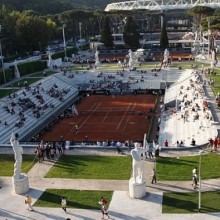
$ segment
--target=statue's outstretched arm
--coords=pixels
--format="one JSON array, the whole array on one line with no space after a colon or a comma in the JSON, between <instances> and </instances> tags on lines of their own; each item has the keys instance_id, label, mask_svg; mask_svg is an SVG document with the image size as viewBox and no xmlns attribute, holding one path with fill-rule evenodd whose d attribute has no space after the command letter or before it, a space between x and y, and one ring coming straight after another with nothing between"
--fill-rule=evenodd
<instances>
[{"instance_id":1,"label":"statue's outstretched arm","mask_svg":"<svg viewBox=\"0 0 220 220\"><path fill-rule=\"evenodd\" d=\"M13 142L15 139L15 135L14 131L11 135L10 142Z\"/></svg>"}]
</instances>

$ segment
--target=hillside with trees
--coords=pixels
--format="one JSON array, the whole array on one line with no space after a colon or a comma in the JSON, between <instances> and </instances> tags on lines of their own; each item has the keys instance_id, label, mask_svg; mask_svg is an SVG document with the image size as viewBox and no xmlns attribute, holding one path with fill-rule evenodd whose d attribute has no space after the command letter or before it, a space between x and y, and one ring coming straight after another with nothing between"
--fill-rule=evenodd
<instances>
[{"instance_id":1,"label":"hillside with trees","mask_svg":"<svg viewBox=\"0 0 220 220\"><path fill-rule=\"evenodd\" d=\"M0 7L2 8L3 5L7 8L11 10L21 11L26 10L32 10L42 15L49 14L54 14L58 13L75 8L86 9L84 8L99 9L103 9L105 8L107 4L122 1L120 0L37 0L39 1L33 0L0 0Z\"/></svg>"}]
</instances>

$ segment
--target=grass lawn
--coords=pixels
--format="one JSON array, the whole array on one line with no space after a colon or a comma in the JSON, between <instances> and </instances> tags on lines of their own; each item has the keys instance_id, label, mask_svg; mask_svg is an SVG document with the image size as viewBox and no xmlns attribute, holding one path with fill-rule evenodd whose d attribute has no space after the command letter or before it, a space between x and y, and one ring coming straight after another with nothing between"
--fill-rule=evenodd
<instances>
[{"instance_id":1,"label":"grass lawn","mask_svg":"<svg viewBox=\"0 0 220 220\"><path fill-rule=\"evenodd\" d=\"M81 190L51 189L47 189L35 203L34 206L41 207L55 207L53 208L61 207L60 202L61 204L61 197L63 196L67 198L67 211L69 206L69 208L90 209L100 209L100 204L98 203L100 200L102 196L108 201L108 202L107 206L111 201L113 192L111 191L97 191Z\"/></svg>"},{"instance_id":2,"label":"grass lawn","mask_svg":"<svg viewBox=\"0 0 220 220\"><path fill-rule=\"evenodd\" d=\"M12 87L14 87L18 88L17 90L19 90L19 84L19 82L22 86L23 89L24 87L24 83L26 80L29 85L34 83L42 79L42 77L38 77L34 78L30 77L25 77L27 78L24 78L16 82L11 84ZM12 90L15 91L15 89Z\"/></svg>"},{"instance_id":3,"label":"grass lawn","mask_svg":"<svg viewBox=\"0 0 220 220\"><path fill-rule=\"evenodd\" d=\"M217 74L220 74L220 70L219 69L215 69L214 72L216 72L217 75L206 75L206 76L209 81L209 77L210 78L214 79L215 83L215 87L212 87L212 90L215 95L219 92L220 92L220 75Z\"/></svg>"},{"instance_id":4,"label":"grass lawn","mask_svg":"<svg viewBox=\"0 0 220 220\"><path fill-rule=\"evenodd\" d=\"M0 98L2 98L19 90L18 82L22 84L23 86L23 82L26 81L27 81L29 85L35 83L35 82L40 80L42 78L25 78L15 83L13 83L8 87L6 88L8 89L0 89ZM9 88L11 87L17 87L15 88Z\"/></svg>"},{"instance_id":5,"label":"grass lawn","mask_svg":"<svg viewBox=\"0 0 220 220\"><path fill-rule=\"evenodd\" d=\"M214 79L215 83L215 86L220 86L220 76L218 75L207 75L208 80L210 78ZM217 72L216 70L215 72Z\"/></svg>"},{"instance_id":6,"label":"grass lawn","mask_svg":"<svg viewBox=\"0 0 220 220\"><path fill-rule=\"evenodd\" d=\"M41 77L33 78L29 77L31 78L25 78L21 81L19 82L22 83L25 81L27 81L28 85L30 85L42 79Z\"/></svg>"},{"instance_id":7,"label":"grass lawn","mask_svg":"<svg viewBox=\"0 0 220 220\"><path fill-rule=\"evenodd\" d=\"M162 212L165 213L198 213L198 192L195 192L191 193L164 193L163 195L163 199ZM210 212L220 212L220 191L215 191L211 192L202 192L201 195L201 212L205 213Z\"/></svg>"},{"instance_id":8,"label":"grass lawn","mask_svg":"<svg viewBox=\"0 0 220 220\"><path fill-rule=\"evenodd\" d=\"M192 67L192 63L195 67L196 64L198 67L198 68L202 68L202 64L204 67L209 67L210 65L211 64L197 62L195 61L185 61L181 62L173 62L172 66L171 64L171 69L174 68L178 68L180 66L184 69L191 69Z\"/></svg>"},{"instance_id":9,"label":"grass lawn","mask_svg":"<svg viewBox=\"0 0 220 220\"><path fill-rule=\"evenodd\" d=\"M13 176L14 170L14 165L15 161L14 159L14 155L2 154L0 154L0 168L1 166L0 172L0 176ZM36 161L33 159L35 159L35 155L23 155L22 170L22 172L27 173L34 165Z\"/></svg>"},{"instance_id":10,"label":"grass lawn","mask_svg":"<svg viewBox=\"0 0 220 220\"><path fill-rule=\"evenodd\" d=\"M46 175L47 178L62 178L85 179L103 179L124 180L128 180L131 175L131 167L132 167L131 163L132 161L131 157L109 156L74 156L64 155L66 156L61 156L59 160L55 164Z\"/></svg>"},{"instance_id":11,"label":"grass lawn","mask_svg":"<svg viewBox=\"0 0 220 220\"><path fill-rule=\"evenodd\" d=\"M195 61L185 61L181 62L173 62L171 66L170 67L171 69L175 69L179 67L180 66L184 69L191 69L192 65L193 64L198 66L198 68L202 68L202 64L205 67L209 67L210 65L211 64L197 62ZM123 69L116 64L117 63L110 64L103 63L98 67L97 71L102 70L120 70ZM152 62L142 63L142 65L137 67L137 70L140 70L151 69L155 68L155 65L159 66L160 62L159 61L157 62ZM70 68L73 70L79 70L86 71L87 69L87 65L84 64L83 67L80 65L78 66L74 66Z\"/></svg>"},{"instance_id":12,"label":"grass lawn","mask_svg":"<svg viewBox=\"0 0 220 220\"><path fill-rule=\"evenodd\" d=\"M212 90L214 94L215 95L219 94L217 93L220 92L220 87L215 87L213 88L212 89Z\"/></svg>"},{"instance_id":13,"label":"grass lawn","mask_svg":"<svg viewBox=\"0 0 220 220\"><path fill-rule=\"evenodd\" d=\"M192 169L195 167L199 168L199 156L192 156L188 157L180 157L178 160L177 158L159 157L157 160L157 174L158 180L175 180L180 181L191 180L192 178ZM214 153L211 153L207 154L201 155L201 175L202 179L206 179L219 178L220 176L219 168L220 166L220 155Z\"/></svg>"},{"instance_id":14,"label":"grass lawn","mask_svg":"<svg viewBox=\"0 0 220 220\"><path fill-rule=\"evenodd\" d=\"M31 77L44 77L43 72L38 72L38 73L31 75ZM58 72L50 71L46 71L46 76L49 76L54 74Z\"/></svg>"},{"instance_id":15,"label":"grass lawn","mask_svg":"<svg viewBox=\"0 0 220 220\"><path fill-rule=\"evenodd\" d=\"M14 89L9 88L11 89L0 89L0 98L2 98L9 95L10 94L17 91L19 89L12 88Z\"/></svg>"}]
</instances>

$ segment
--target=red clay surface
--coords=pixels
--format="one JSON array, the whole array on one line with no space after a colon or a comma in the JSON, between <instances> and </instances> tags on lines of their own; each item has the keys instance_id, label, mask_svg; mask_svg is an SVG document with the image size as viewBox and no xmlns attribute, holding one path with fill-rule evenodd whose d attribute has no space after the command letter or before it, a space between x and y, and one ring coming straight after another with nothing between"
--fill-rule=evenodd
<instances>
[{"instance_id":1,"label":"red clay surface","mask_svg":"<svg viewBox=\"0 0 220 220\"><path fill-rule=\"evenodd\" d=\"M148 110L155 108L157 96L155 95L119 95L115 96L93 95L84 98L76 107L80 115L62 119L58 124L53 125L52 130L41 135L40 138L45 141L53 141L60 140L60 136L63 136L64 140L85 141L85 136L88 136L88 141L102 141L106 140L125 141L129 139L136 141L142 141L144 134L148 132L151 120L147 119ZM120 114L107 114L109 112L120 111ZM74 125L77 124L80 129L77 133ZM86 114L81 114L82 111L91 111ZM143 111L143 115L139 113Z\"/></svg>"}]
</instances>

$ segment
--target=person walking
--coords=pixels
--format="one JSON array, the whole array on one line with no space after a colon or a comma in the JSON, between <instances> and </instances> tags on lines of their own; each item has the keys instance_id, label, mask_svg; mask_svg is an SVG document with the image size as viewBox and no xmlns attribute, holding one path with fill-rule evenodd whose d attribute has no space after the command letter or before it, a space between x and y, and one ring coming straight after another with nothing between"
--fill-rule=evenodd
<instances>
[{"instance_id":1,"label":"person walking","mask_svg":"<svg viewBox=\"0 0 220 220\"><path fill-rule=\"evenodd\" d=\"M103 220L105 215L106 215L108 220L110 218L108 214L107 203L107 201L103 196L99 202L100 206L101 205L102 218Z\"/></svg>"},{"instance_id":2,"label":"person walking","mask_svg":"<svg viewBox=\"0 0 220 220\"><path fill-rule=\"evenodd\" d=\"M35 211L34 210L32 206L32 199L30 195L26 195L25 202L26 206L27 204L27 209L31 211Z\"/></svg>"},{"instance_id":3,"label":"person walking","mask_svg":"<svg viewBox=\"0 0 220 220\"><path fill-rule=\"evenodd\" d=\"M192 185L195 190L198 186L198 172L196 166L192 171L192 180L193 182Z\"/></svg>"},{"instance_id":4,"label":"person walking","mask_svg":"<svg viewBox=\"0 0 220 220\"><path fill-rule=\"evenodd\" d=\"M207 150L211 150L212 152L213 148L214 141L211 137L209 140L209 143L207 147Z\"/></svg>"},{"instance_id":5,"label":"person walking","mask_svg":"<svg viewBox=\"0 0 220 220\"><path fill-rule=\"evenodd\" d=\"M216 136L213 142L214 147L214 151L217 151L218 145L218 138Z\"/></svg>"},{"instance_id":6,"label":"person walking","mask_svg":"<svg viewBox=\"0 0 220 220\"><path fill-rule=\"evenodd\" d=\"M35 150L36 158L37 158L39 163L41 163L43 159L42 155L42 151L40 147L41 146L37 146Z\"/></svg>"},{"instance_id":7,"label":"person walking","mask_svg":"<svg viewBox=\"0 0 220 220\"><path fill-rule=\"evenodd\" d=\"M170 146L169 145L168 141L166 140L165 139L164 146L166 147Z\"/></svg>"},{"instance_id":8,"label":"person walking","mask_svg":"<svg viewBox=\"0 0 220 220\"><path fill-rule=\"evenodd\" d=\"M156 178L156 170L154 168L152 171L152 176L151 174L152 178L151 182L152 184L155 183L156 184L157 183Z\"/></svg>"},{"instance_id":9,"label":"person walking","mask_svg":"<svg viewBox=\"0 0 220 220\"><path fill-rule=\"evenodd\" d=\"M67 212L66 208L67 206L67 201L65 197L62 197L61 200L61 206L64 211Z\"/></svg>"},{"instance_id":10,"label":"person walking","mask_svg":"<svg viewBox=\"0 0 220 220\"><path fill-rule=\"evenodd\" d=\"M79 127L76 123L74 127L75 127L75 132L77 135L79 131Z\"/></svg>"},{"instance_id":11,"label":"person walking","mask_svg":"<svg viewBox=\"0 0 220 220\"><path fill-rule=\"evenodd\" d=\"M153 147L150 145L149 144L148 151L148 157L151 159L153 159Z\"/></svg>"}]
</instances>

